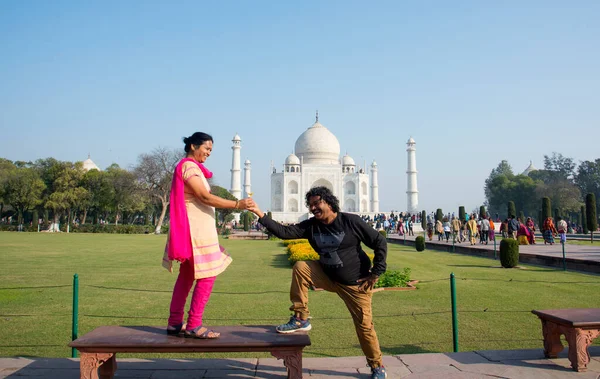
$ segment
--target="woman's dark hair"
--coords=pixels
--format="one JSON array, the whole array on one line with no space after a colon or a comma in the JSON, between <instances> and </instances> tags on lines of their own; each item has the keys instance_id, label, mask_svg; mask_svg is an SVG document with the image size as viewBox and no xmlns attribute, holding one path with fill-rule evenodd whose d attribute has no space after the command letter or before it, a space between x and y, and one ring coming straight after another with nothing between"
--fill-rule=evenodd
<instances>
[{"instance_id":1,"label":"woman's dark hair","mask_svg":"<svg viewBox=\"0 0 600 379\"><path fill-rule=\"evenodd\" d=\"M339 201L335 195L328 188L323 186L318 187L314 187L309 190L306 194L305 199L307 208L309 205L309 199L314 196L319 196L321 200L325 201L331 208L333 212L340 212L339 205Z\"/></svg>"},{"instance_id":2,"label":"woman's dark hair","mask_svg":"<svg viewBox=\"0 0 600 379\"><path fill-rule=\"evenodd\" d=\"M185 145L184 149L187 154L191 151L191 145L201 146L204 142L209 141L214 142L212 137L208 134L201 132L196 132L189 137L185 137L184 136L183 141Z\"/></svg>"}]
</instances>

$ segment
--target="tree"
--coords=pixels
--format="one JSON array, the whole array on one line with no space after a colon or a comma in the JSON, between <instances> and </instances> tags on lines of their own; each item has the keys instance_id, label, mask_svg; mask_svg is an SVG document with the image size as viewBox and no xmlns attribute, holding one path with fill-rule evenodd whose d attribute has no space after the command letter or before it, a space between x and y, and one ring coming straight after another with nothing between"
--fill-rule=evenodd
<instances>
[{"instance_id":1,"label":"tree","mask_svg":"<svg viewBox=\"0 0 600 379\"><path fill-rule=\"evenodd\" d=\"M423 230L427 229L426 228L426 212L424 209L421 214L421 225Z\"/></svg>"},{"instance_id":2,"label":"tree","mask_svg":"<svg viewBox=\"0 0 600 379\"><path fill-rule=\"evenodd\" d=\"M577 174L575 176L575 183L580 190L581 194L593 193L597 199L600 198L600 159L596 159L595 161L582 161L577 170ZM596 210L598 215L600 210L597 202L597 206Z\"/></svg>"},{"instance_id":3,"label":"tree","mask_svg":"<svg viewBox=\"0 0 600 379\"><path fill-rule=\"evenodd\" d=\"M459 220L464 221L466 220L465 206L459 206L459 213L458 211L459 216Z\"/></svg>"},{"instance_id":4,"label":"tree","mask_svg":"<svg viewBox=\"0 0 600 379\"><path fill-rule=\"evenodd\" d=\"M439 220L441 222L444 216L443 213L442 209L439 208L436 210L435 219L437 221Z\"/></svg>"},{"instance_id":5,"label":"tree","mask_svg":"<svg viewBox=\"0 0 600 379\"><path fill-rule=\"evenodd\" d=\"M222 187L215 185L211 185L211 193L216 196L226 199L235 201L239 199L232 195L229 191ZM234 212L234 210L232 209L221 208L217 208L218 215L217 220L224 224L226 217Z\"/></svg>"},{"instance_id":6,"label":"tree","mask_svg":"<svg viewBox=\"0 0 600 379\"><path fill-rule=\"evenodd\" d=\"M493 212L498 212L507 201L511 199L510 195L512 191L512 181L514 174L511 167L506 160L502 160L497 167L492 170L485 182L484 191L486 199L486 204L488 207L488 211Z\"/></svg>"},{"instance_id":7,"label":"tree","mask_svg":"<svg viewBox=\"0 0 600 379\"><path fill-rule=\"evenodd\" d=\"M105 172L92 169L85 173L82 180L82 185L88 192L88 196L85 203L83 206L82 224L86 223L87 216L90 211L95 215L96 223L101 213L105 212L111 208L114 195L114 189L110 180L109 175Z\"/></svg>"},{"instance_id":8,"label":"tree","mask_svg":"<svg viewBox=\"0 0 600 379\"><path fill-rule=\"evenodd\" d=\"M586 195L586 202L585 200L586 205L587 225L591 233L591 241L593 244L593 234L598 228L598 220L596 214L596 201L595 196L592 192Z\"/></svg>"},{"instance_id":9,"label":"tree","mask_svg":"<svg viewBox=\"0 0 600 379\"><path fill-rule=\"evenodd\" d=\"M41 203L41 196L45 186L38 173L35 169L29 168L16 168L9 173L4 186L4 196L7 202L17 211L19 216L18 222L20 225L23 221L22 217L24 212L34 208Z\"/></svg>"},{"instance_id":10,"label":"tree","mask_svg":"<svg viewBox=\"0 0 600 379\"><path fill-rule=\"evenodd\" d=\"M549 171L553 179L563 179L567 180L571 179L576 175L574 170L576 166L573 159L565 157L559 153L553 152L551 156L544 155L544 170Z\"/></svg>"},{"instance_id":11,"label":"tree","mask_svg":"<svg viewBox=\"0 0 600 379\"><path fill-rule=\"evenodd\" d=\"M142 211L145 207L146 202L137 184L135 175L131 172L120 168L117 164L113 164L106 169L106 173L113 189L111 206L114 212L115 220L115 225L117 225L125 212L137 212Z\"/></svg>"},{"instance_id":12,"label":"tree","mask_svg":"<svg viewBox=\"0 0 600 379\"><path fill-rule=\"evenodd\" d=\"M155 234L160 234L161 228L169 205L171 185L174 170L181 156L179 152L162 147L158 147L149 154L140 154L138 157L138 163L134 170L135 173L141 186L151 198L160 201L161 207L161 212L155 230Z\"/></svg>"},{"instance_id":13,"label":"tree","mask_svg":"<svg viewBox=\"0 0 600 379\"><path fill-rule=\"evenodd\" d=\"M588 233L587 222L586 208L585 206L581 206L580 213L581 211L582 219L582 225L581 223L583 233L586 234Z\"/></svg>"},{"instance_id":14,"label":"tree","mask_svg":"<svg viewBox=\"0 0 600 379\"><path fill-rule=\"evenodd\" d=\"M5 204L7 204L6 195L5 184L9 177L12 170L16 169L16 166L9 160L0 157L0 220L3 214Z\"/></svg>"},{"instance_id":15,"label":"tree","mask_svg":"<svg viewBox=\"0 0 600 379\"><path fill-rule=\"evenodd\" d=\"M87 198L88 192L81 184L84 173L83 167L81 161L75 164L64 162L59 166L62 166L58 172L53 184L53 190L45 204L46 208L52 209L54 213L54 223L57 223L61 215L66 211L67 213L67 226L70 226L72 209L81 205L82 200ZM67 232L70 230L67 227Z\"/></svg>"},{"instance_id":16,"label":"tree","mask_svg":"<svg viewBox=\"0 0 600 379\"><path fill-rule=\"evenodd\" d=\"M552 215L551 212L551 202L550 198L546 197L545 197L543 198L542 199L542 219L545 220L549 217L553 216Z\"/></svg>"},{"instance_id":17,"label":"tree","mask_svg":"<svg viewBox=\"0 0 600 379\"><path fill-rule=\"evenodd\" d=\"M507 205L507 209L508 217L511 217L516 216L516 210L515 205L513 201L508 201Z\"/></svg>"},{"instance_id":18,"label":"tree","mask_svg":"<svg viewBox=\"0 0 600 379\"><path fill-rule=\"evenodd\" d=\"M483 206L480 206L479 211L480 217L486 217L486 213L485 206L481 205Z\"/></svg>"}]
</instances>

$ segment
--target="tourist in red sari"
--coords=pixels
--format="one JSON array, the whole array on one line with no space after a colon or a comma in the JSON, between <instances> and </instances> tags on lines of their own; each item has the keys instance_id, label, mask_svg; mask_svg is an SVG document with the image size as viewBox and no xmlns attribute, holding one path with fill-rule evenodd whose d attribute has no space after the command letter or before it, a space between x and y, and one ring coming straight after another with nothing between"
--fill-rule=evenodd
<instances>
[{"instance_id":1,"label":"tourist in red sari","mask_svg":"<svg viewBox=\"0 0 600 379\"><path fill-rule=\"evenodd\" d=\"M535 224L531 218L532 217L528 217L526 222L525 225L529 231L530 232L529 243L531 244L535 244L535 233L536 227L535 229Z\"/></svg>"}]
</instances>

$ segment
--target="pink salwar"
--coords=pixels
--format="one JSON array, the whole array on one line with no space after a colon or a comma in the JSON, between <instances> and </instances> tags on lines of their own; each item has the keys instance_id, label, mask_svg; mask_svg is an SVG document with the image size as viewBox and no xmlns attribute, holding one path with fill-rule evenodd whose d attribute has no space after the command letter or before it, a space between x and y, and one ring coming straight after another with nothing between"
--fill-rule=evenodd
<instances>
[{"instance_id":1,"label":"pink salwar","mask_svg":"<svg viewBox=\"0 0 600 379\"><path fill-rule=\"evenodd\" d=\"M187 260L180 264L180 271L173 290L173 294L170 309L170 316L168 321L168 325L175 326L183 323L184 315L184 309L188 295L195 281L196 285L193 291L186 329L191 330L202 325L202 319L205 307L209 300L216 277L209 277L195 280L194 275L194 271L193 262Z\"/></svg>"}]
</instances>

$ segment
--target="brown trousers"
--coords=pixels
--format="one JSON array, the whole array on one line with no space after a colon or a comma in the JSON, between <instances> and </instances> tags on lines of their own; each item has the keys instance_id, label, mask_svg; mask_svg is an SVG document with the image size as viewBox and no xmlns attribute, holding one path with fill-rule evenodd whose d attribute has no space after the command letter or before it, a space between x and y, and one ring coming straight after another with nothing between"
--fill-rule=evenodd
<instances>
[{"instance_id":1,"label":"brown trousers","mask_svg":"<svg viewBox=\"0 0 600 379\"><path fill-rule=\"evenodd\" d=\"M292 303L290 309L298 318L307 319L309 315L308 304L308 293L310 285L321 288L327 291L336 293L344 302L352 317L361 348L366 357L369 366L374 367L382 366L382 356L377 335L372 320L372 291L360 291L359 285L346 285L334 282L326 275L317 261L297 261L293 267L292 280L290 291L290 299Z\"/></svg>"}]
</instances>

